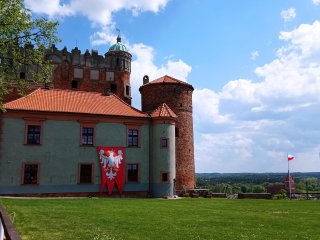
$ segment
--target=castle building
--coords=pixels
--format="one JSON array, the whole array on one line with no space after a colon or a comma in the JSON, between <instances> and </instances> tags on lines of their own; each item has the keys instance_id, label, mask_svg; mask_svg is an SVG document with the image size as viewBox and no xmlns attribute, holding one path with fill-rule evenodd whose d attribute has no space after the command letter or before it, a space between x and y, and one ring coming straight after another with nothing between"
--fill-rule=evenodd
<instances>
[{"instance_id":1,"label":"castle building","mask_svg":"<svg viewBox=\"0 0 320 240\"><path fill-rule=\"evenodd\" d=\"M149 82L148 76L143 77L143 84L140 88L142 107L141 111L131 106L131 96L130 77L132 57L118 35L116 44L112 45L103 57L95 51L82 53L76 48L68 52L66 48L60 51L53 46L49 49L46 56L54 65L52 83L43 88L35 89L26 96L13 99L13 94L4 105L5 112L0 115L0 195L86 196L107 193L111 195L164 197L174 195L176 190L191 189L195 187L194 149L193 138L192 107L192 85L168 76L165 76Z\"/></svg>"}]
</instances>

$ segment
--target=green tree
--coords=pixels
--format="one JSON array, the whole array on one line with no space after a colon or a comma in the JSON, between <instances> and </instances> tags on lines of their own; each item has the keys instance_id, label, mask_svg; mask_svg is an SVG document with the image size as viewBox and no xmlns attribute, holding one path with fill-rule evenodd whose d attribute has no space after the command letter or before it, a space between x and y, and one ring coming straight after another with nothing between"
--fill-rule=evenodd
<instances>
[{"instance_id":1,"label":"green tree","mask_svg":"<svg viewBox=\"0 0 320 240\"><path fill-rule=\"evenodd\" d=\"M253 193L261 193L265 192L265 189L263 185L255 185L252 190Z\"/></svg>"},{"instance_id":2,"label":"green tree","mask_svg":"<svg viewBox=\"0 0 320 240\"><path fill-rule=\"evenodd\" d=\"M31 84L45 82L49 81L52 71L52 65L45 58L45 51L53 44L59 41L56 35L58 22L49 21L44 18L34 19L28 9L26 9L22 0L0 0L0 86L0 104L2 105L3 96L7 93L9 88L13 86L16 86L19 92L23 94L29 88Z\"/></svg>"}]
</instances>

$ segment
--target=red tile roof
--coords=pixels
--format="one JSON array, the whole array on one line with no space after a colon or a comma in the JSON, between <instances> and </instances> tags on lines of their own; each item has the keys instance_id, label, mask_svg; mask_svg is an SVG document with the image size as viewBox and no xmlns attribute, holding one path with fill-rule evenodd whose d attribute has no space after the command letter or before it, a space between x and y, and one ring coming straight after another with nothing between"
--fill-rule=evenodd
<instances>
[{"instance_id":1,"label":"red tile roof","mask_svg":"<svg viewBox=\"0 0 320 240\"><path fill-rule=\"evenodd\" d=\"M151 113L151 117L155 118L168 117L176 118L177 116L170 108L167 104L163 103L160 106Z\"/></svg>"},{"instance_id":2,"label":"red tile roof","mask_svg":"<svg viewBox=\"0 0 320 240\"><path fill-rule=\"evenodd\" d=\"M145 86L153 84L166 83L170 83L181 84L189 86L193 89L193 86L192 85L180 80L179 80L167 75L166 75L162 77L161 77L150 82L145 84L140 87L141 88Z\"/></svg>"},{"instance_id":3,"label":"red tile roof","mask_svg":"<svg viewBox=\"0 0 320 240\"><path fill-rule=\"evenodd\" d=\"M22 110L33 111L56 112L81 113L89 114L121 116L140 117L148 117L148 115L130 106L115 95L106 96L100 93L66 90L61 90L55 89L49 90L41 89L37 89L26 96L5 104L3 107L8 110Z\"/></svg>"}]
</instances>

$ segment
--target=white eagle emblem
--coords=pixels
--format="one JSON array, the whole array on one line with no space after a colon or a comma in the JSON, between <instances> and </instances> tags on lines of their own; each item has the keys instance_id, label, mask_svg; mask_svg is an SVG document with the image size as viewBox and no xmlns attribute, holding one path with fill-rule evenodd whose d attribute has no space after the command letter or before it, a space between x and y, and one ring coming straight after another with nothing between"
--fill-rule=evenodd
<instances>
[{"instance_id":1,"label":"white eagle emblem","mask_svg":"<svg viewBox=\"0 0 320 240\"><path fill-rule=\"evenodd\" d=\"M124 158L122 156L123 154L121 150L118 151L118 155L116 157L113 150L108 151L109 155L108 153L109 156L104 156L105 152L104 150L100 150L99 155L100 163L103 164L103 168L106 169L106 168L110 168L110 172L105 174L107 175L107 176L111 181L116 175L116 173L114 173L113 174L112 169L119 169L119 165L121 164L121 160Z\"/></svg>"}]
</instances>

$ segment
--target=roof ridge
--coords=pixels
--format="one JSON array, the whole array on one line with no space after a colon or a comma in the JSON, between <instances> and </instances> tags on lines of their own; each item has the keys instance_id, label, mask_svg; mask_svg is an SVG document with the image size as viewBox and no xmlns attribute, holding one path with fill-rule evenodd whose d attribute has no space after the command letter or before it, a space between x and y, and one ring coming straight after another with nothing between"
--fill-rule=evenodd
<instances>
[{"instance_id":1,"label":"roof ridge","mask_svg":"<svg viewBox=\"0 0 320 240\"><path fill-rule=\"evenodd\" d=\"M25 96L8 103L4 104L3 108L9 110L43 111L48 112L61 112L76 113L120 116L137 117L150 117L147 113L141 111L133 107L118 96L113 94L109 96L107 96L102 93L97 92L79 91L56 89L46 90L39 88Z\"/></svg>"},{"instance_id":2,"label":"roof ridge","mask_svg":"<svg viewBox=\"0 0 320 240\"><path fill-rule=\"evenodd\" d=\"M157 78L147 83L140 86L139 90L144 87L147 86L155 84L180 84L185 85L192 88L194 90L193 86L191 84L173 77L172 77L168 75L164 75L164 76Z\"/></svg>"}]
</instances>

